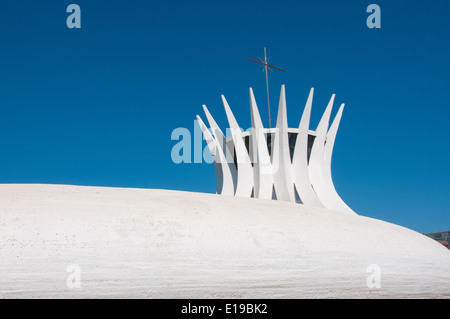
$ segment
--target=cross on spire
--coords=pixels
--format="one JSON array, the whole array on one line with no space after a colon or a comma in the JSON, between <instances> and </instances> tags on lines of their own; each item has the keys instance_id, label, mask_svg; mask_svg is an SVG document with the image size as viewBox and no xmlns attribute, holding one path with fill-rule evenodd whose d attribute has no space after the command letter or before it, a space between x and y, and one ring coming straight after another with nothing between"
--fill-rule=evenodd
<instances>
[{"instance_id":1,"label":"cross on spire","mask_svg":"<svg viewBox=\"0 0 450 319\"><path fill-rule=\"evenodd\" d=\"M278 70L283 72L286 71L282 69L268 64L269 60L267 57L266 51L266 47L264 47L264 57L259 58L260 61L255 60L248 58L247 59L253 62L255 62L263 65L264 66L262 71L265 72L266 78L267 97L268 105L268 112L269 128L271 128L271 122L270 105L269 86L268 77L268 73L273 71L273 69Z\"/></svg>"}]
</instances>

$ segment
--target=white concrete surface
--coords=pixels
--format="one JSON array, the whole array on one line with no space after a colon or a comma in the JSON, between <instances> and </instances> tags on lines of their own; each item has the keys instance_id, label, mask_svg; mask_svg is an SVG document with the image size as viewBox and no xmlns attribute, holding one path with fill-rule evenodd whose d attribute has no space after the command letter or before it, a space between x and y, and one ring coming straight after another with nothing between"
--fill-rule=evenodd
<instances>
[{"instance_id":1,"label":"white concrete surface","mask_svg":"<svg viewBox=\"0 0 450 319\"><path fill-rule=\"evenodd\" d=\"M0 186L0 298L283 298L450 298L450 251L435 241L411 230L375 219L286 202L163 190L107 188L53 185L4 185ZM373 269L369 265L378 265L380 272L379 280L380 288L368 288L367 281ZM69 288L67 278L80 278L80 288ZM70 270L79 268L80 272L66 272Z\"/></svg>"}]
</instances>

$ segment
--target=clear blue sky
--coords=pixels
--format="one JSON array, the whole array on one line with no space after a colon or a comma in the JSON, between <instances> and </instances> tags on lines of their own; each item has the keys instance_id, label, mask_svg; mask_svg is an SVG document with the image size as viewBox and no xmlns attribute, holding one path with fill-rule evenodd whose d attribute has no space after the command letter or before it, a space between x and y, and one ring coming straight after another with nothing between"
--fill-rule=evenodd
<instances>
[{"instance_id":1,"label":"clear blue sky","mask_svg":"<svg viewBox=\"0 0 450 319\"><path fill-rule=\"evenodd\" d=\"M174 164L171 160L171 131L178 127L194 128L195 114L203 115L201 105L205 103L223 128L228 124L219 96L225 94L242 128L250 125L248 87L253 87L263 116L267 116L264 77L260 67L245 58L259 58L266 45L272 63L287 70L274 73L270 77L273 111L275 115L281 83L286 85L289 125L296 128L311 86L316 90L311 125L314 130L332 93L337 93L336 104L346 103L333 157L333 175L336 188L344 200L359 214L388 221L422 232L450 230L450 153L448 121L450 114L449 90L450 86L450 2L446 0L420 1L242 1L106 1L6 1L0 7L0 183L42 183L171 189L214 193L216 185L214 167L208 164ZM68 29L66 8L71 2L81 6L81 29ZM366 8L371 2L381 6L381 29L368 29Z\"/></svg>"}]
</instances>

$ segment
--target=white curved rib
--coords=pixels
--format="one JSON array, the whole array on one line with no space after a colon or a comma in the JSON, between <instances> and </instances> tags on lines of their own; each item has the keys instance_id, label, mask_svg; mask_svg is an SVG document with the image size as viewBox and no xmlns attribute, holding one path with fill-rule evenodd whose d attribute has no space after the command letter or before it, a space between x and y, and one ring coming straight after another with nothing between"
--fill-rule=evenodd
<instances>
[{"instance_id":1,"label":"white curved rib","mask_svg":"<svg viewBox=\"0 0 450 319\"><path fill-rule=\"evenodd\" d=\"M220 146L211 134L199 116L197 115L197 119L206 141L212 156L213 156L217 179L217 194L229 195L234 196L234 188L232 174L226 161L225 156Z\"/></svg>"},{"instance_id":2,"label":"white curved rib","mask_svg":"<svg viewBox=\"0 0 450 319\"><path fill-rule=\"evenodd\" d=\"M305 106L299 126L299 130L295 144L292 167L293 180L302 204L320 207L324 207L311 186L309 174L307 154L310 117L314 92L314 88L311 88L309 96Z\"/></svg>"},{"instance_id":3,"label":"white curved rib","mask_svg":"<svg viewBox=\"0 0 450 319\"><path fill-rule=\"evenodd\" d=\"M272 172L272 166L268 150L266 137L265 136L264 129L254 95L252 88L249 88L252 132L251 133L251 150L255 153L253 158L254 180L254 198L272 199L272 189L273 185Z\"/></svg>"},{"instance_id":4,"label":"white curved rib","mask_svg":"<svg viewBox=\"0 0 450 319\"><path fill-rule=\"evenodd\" d=\"M222 99L228 120L234 145L235 146L237 177L237 184L235 194L235 196L244 197L251 197L252 192L254 184L253 181L253 170L249 156L242 136L242 132L226 100L222 94Z\"/></svg>"},{"instance_id":5,"label":"white curved rib","mask_svg":"<svg viewBox=\"0 0 450 319\"><path fill-rule=\"evenodd\" d=\"M234 161L234 156L233 143L227 143L225 137L223 133L210 113L205 105L203 105L203 109L207 118L213 135L216 141L221 149L225 155L225 162L229 167L233 180L234 189L233 194L236 190L237 182L237 176L236 167Z\"/></svg>"},{"instance_id":6,"label":"white curved rib","mask_svg":"<svg viewBox=\"0 0 450 319\"><path fill-rule=\"evenodd\" d=\"M323 168L325 184L328 196L332 209L350 213L357 215L341 198L338 194L334 186L333 179L332 181L331 166L332 154L334 146L335 140L342 115L345 104L342 104L339 109L327 134L326 141L324 148L324 159Z\"/></svg>"},{"instance_id":7,"label":"white curved rib","mask_svg":"<svg viewBox=\"0 0 450 319\"><path fill-rule=\"evenodd\" d=\"M330 198L329 194L327 191L326 182L323 170L324 156L324 148L326 136L329 124L329 121L335 97L335 94L333 94L323 115L320 121L316 130L316 137L313 144L310 156L309 163L309 174L311 183L314 191L322 204L327 208L331 209Z\"/></svg>"},{"instance_id":8,"label":"white curved rib","mask_svg":"<svg viewBox=\"0 0 450 319\"><path fill-rule=\"evenodd\" d=\"M290 157L288 133L287 118L286 105L285 86L282 85L281 89L275 134L272 153L273 155L273 178L276 195L278 200L295 202L294 187L291 170L291 161Z\"/></svg>"}]
</instances>

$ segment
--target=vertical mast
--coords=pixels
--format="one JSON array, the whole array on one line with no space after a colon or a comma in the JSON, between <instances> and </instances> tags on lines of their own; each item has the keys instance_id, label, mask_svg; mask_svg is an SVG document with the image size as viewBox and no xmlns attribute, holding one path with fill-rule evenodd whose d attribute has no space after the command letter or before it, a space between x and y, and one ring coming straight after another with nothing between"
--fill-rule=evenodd
<instances>
[{"instance_id":1,"label":"vertical mast","mask_svg":"<svg viewBox=\"0 0 450 319\"><path fill-rule=\"evenodd\" d=\"M264 47L264 60L265 66L264 66L266 77L267 98L268 104L268 112L269 128L271 128L271 121L270 104L269 88L268 75L268 64L266 52L266 47Z\"/></svg>"},{"instance_id":2,"label":"vertical mast","mask_svg":"<svg viewBox=\"0 0 450 319\"><path fill-rule=\"evenodd\" d=\"M266 51L266 47L264 47L264 56L263 58L259 58L260 61L255 60L248 58L247 59L254 62L261 64L264 66L263 71L265 71L266 80L267 98L268 108L268 112L269 128L271 128L271 120L270 105L269 84L268 77L269 71L274 71L271 69L275 69L284 72L284 70L273 66L268 64L268 61Z\"/></svg>"}]
</instances>

